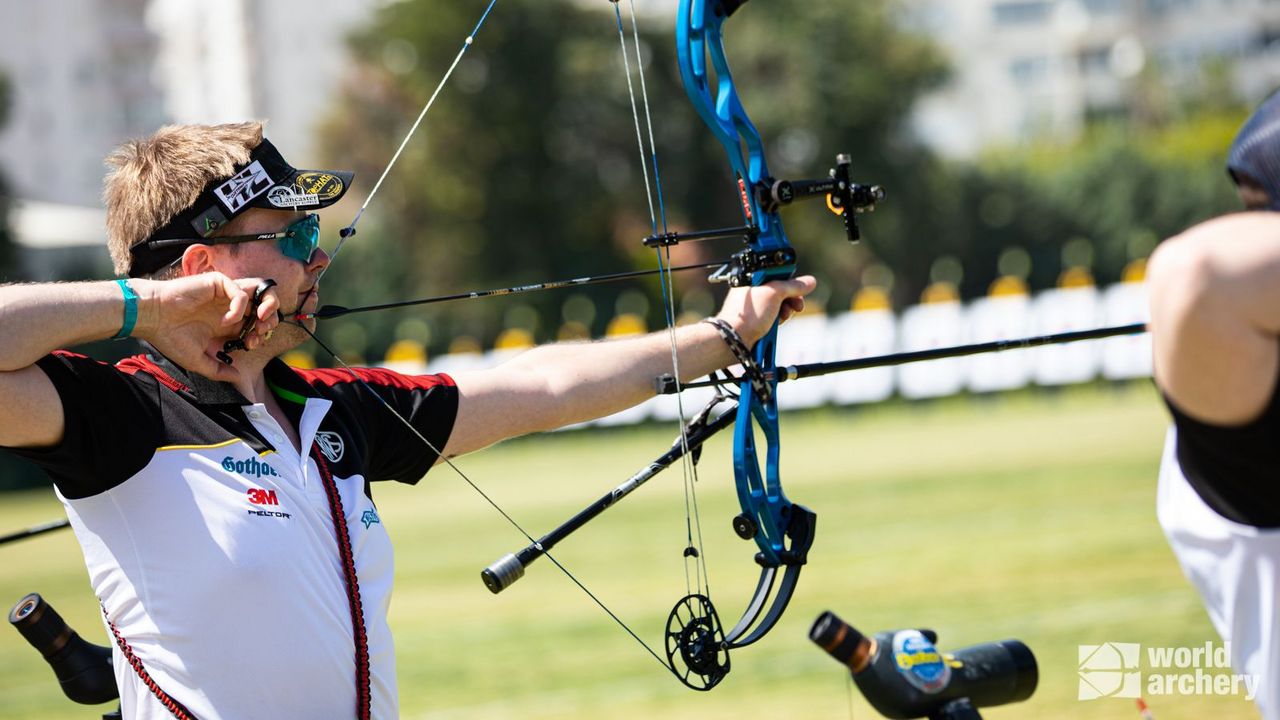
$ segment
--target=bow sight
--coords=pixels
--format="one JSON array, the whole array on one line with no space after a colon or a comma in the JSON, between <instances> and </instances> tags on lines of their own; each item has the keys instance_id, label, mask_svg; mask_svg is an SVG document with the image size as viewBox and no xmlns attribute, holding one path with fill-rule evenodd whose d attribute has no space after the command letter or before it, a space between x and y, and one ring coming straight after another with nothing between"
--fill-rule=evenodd
<instances>
[{"instance_id":1,"label":"bow sight","mask_svg":"<svg viewBox=\"0 0 1280 720\"><path fill-rule=\"evenodd\" d=\"M767 178L755 187L756 201L765 213L776 212L779 207L800 200L822 197L826 198L828 208L834 213L842 216L849 242L857 243L861 237L857 222L857 215L864 212L874 212L876 203L885 199L885 191L878 185L867 185L851 182L850 175L851 157L847 154L837 154L837 165L829 171L829 178L824 180L802 180L792 181Z\"/></svg>"},{"instance_id":2,"label":"bow sight","mask_svg":"<svg viewBox=\"0 0 1280 720\"><path fill-rule=\"evenodd\" d=\"M861 237L856 215L874 211L877 203L885 199L886 193L881 186L852 182L850 175L851 157L841 152L836 159L836 167L829 170L829 178L820 180L781 180L769 176L754 184L748 197L745 181L739 180L744 214L749 223L753 216L751 199L762 213L773 215L783 206L802 200L825 198L828 209L843 218L848 241L857 243ZM708 278L711 282L725 282L734 287L748 285L753 274L761 270L793 266L796 261L795 250L788 246L764 252L748 248L734 254L729 261L714 271ZM669 247L684 242L728 238L741 238L750 246L757 240L760 230L756 224L704 231L655 233L642 240L646 247L655 248Z\"/></svg>"}]
</instances>

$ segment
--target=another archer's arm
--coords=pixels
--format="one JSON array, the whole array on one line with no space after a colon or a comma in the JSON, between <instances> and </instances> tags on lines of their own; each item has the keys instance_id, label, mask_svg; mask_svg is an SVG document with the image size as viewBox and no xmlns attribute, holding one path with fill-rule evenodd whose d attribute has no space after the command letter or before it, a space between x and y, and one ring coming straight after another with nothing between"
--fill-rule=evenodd
<instances>
[{"instance_id":1,"label":"another archer's arm","mask_svg":"<svg viewBox=\"0 0 1280 720\"><path fill-rule=\"evenodd\" d=\"M451 456L467 453L510 437L552 429L609 415L643 402L655 394L655 378L672 370L671 332L664 330L639 337L587 343L563 343L537 347L496 368L455 375L459 396L457 419L444 454ZM718 316L730 323L750 346L765 334L780 315L783 320L803 308L803 297L814 290L817 281L808 276L756 287L731 290ZM675 328L681 379L690 380L737 362L716 330L706 323Z\"/></svg>"},{"instance_id":2,"label":"another archer's arm","mask_svg":"<svg viewBox=\"0 0 1280 720\"><path fill-rule=\"evenodd\" d=\"M1148 275L1156 379L1162 391L1184 412L1206 422L1222 425L1238 425L1257 418L1272 397L1280 361L1280 213L1247 213L1227 216L1203 223L1162 244L1152 257Z\"/></svg>"}]
</instances>

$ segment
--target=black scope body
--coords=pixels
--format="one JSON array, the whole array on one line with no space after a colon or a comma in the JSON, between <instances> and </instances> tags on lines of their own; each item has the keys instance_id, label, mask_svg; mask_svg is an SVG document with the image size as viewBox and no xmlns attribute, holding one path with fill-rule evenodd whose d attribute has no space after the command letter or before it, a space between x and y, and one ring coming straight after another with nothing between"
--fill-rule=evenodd
<instances>
[{"instance_id":1,"label":"black scope body","mask_svg":"<svg viewBox=\"0 0 1280 720\"><path fill-rule=\"evenodd\" d=\"M118 695L112 664L112 652L110 648L92 644L81 638L39 594L31 593L21 599L9 612L9 621L44 658L52 668L66 696L73 701L82 704L98 704L117 699Z\"/></svg>"},{"instance_id":2,"label":"black scope body","mask_svg":"<svg viewBox=\"0 0 1280 720\"><path fill-rule=\"evenodd\" d=\"M915 718L979 718L975 708L995 706L1026 700L1034 693L1038 682L1038 667L1032 651L1023 642L1011 640L975 645L944 654L936 651L937 634L929 630L899 630L882 632L869 639L828 610L817 618L810 632L811 639L851 670L855 682L866 699L879 713L893 720L909 720Z\"/></svg>"}]
</instances>

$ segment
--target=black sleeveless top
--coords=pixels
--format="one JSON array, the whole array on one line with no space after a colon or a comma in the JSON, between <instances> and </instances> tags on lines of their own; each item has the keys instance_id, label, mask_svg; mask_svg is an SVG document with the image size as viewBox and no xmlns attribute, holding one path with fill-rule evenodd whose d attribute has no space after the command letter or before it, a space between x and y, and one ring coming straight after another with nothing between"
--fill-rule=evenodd
<instances>
[{"instance_id":1,"label":"black sleeveless top","mask_svg":"<svg viewBox=\"0 0 1280 720\"><path fill-rule=\"evenodd\" d=\"M1176 456L1186 479L1208 506L1229 520L1261 528L1280 528L1280 379L1267 405L1258 417L1242 425L1224 426L1211 424L1189 417L1165 395L1164 399L1172 415L1177 432Z\"/></svg>"}]
</instances>

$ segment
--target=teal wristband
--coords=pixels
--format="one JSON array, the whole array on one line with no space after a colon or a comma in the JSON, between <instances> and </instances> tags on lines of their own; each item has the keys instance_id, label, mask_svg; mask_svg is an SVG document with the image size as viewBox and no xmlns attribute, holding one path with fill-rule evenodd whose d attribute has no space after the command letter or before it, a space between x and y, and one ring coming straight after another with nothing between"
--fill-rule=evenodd
<instances>
[{"instance_id":1,"label":"teal wristband","mask_svg":"<svg viewBox=\"0 0 1280 720\"><path fill-rule=\"evenodd\" d=\"M138 297L126 278L115 280L122 292L124 301L123 321L120 331L111 339L122 339L130 336L135 326L138 315Z\"/></svg>"}]
</instances>

